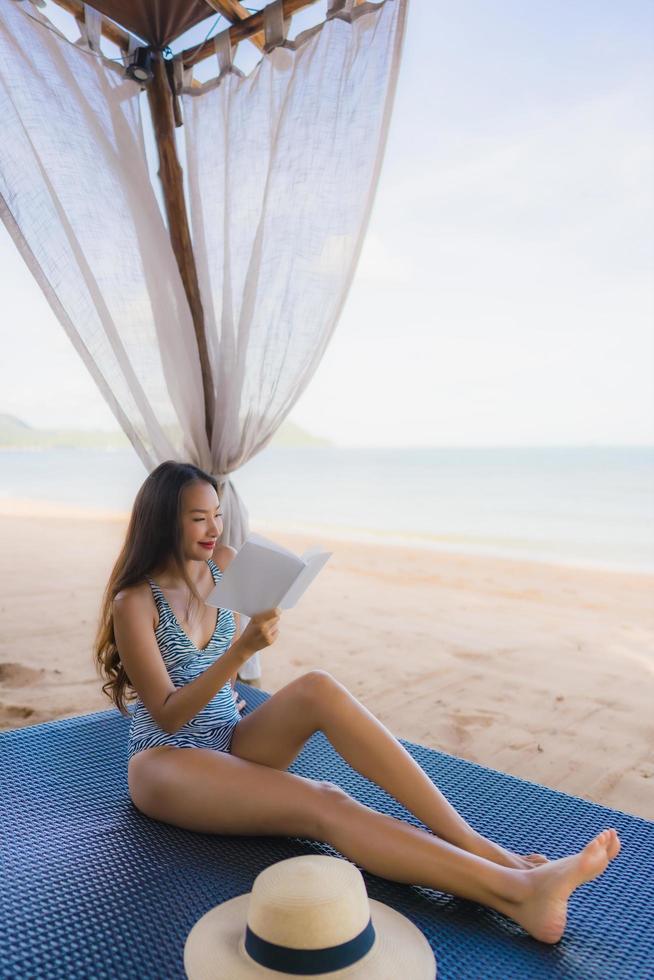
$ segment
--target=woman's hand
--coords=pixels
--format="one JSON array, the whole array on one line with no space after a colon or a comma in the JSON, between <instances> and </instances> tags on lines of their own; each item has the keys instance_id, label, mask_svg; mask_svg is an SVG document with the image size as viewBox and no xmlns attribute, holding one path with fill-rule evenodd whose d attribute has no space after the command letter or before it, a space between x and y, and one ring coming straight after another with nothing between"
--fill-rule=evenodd
<instances>
[{"instance_id":1,"label":"woman's hand","mask_svg":"<svg viewBox=\"0 0 654 980\"><path fill-rule=\"evenodd\" d=\"M252 617L237 643L248 656L274 643L278 634L278 625L281 613L281 609L277 607L260 613Z\"/></svg>"},{"instance_id":2,"label":"woman's hand","mask_svg":"<svg viewBox=\"0 0 654 980\"><path fill-rule=\"evenodd\" d=\"M239 694L235 687L232 687L231 692L235 702L236 702L236 708L240 711L246 706L247 702L243 699L239 701Z\"/></svg>"}]
</instances>

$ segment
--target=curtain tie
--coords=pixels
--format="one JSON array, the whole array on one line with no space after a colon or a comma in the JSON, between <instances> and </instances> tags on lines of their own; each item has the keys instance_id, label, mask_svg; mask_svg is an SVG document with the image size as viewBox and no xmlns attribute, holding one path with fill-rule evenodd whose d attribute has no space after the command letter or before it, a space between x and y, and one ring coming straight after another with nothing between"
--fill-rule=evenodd
<instances>
[{"instance_id":1,"label":"curtain tie","mask_svg":"<svg viewBox=\"0 0 654 980\"><path fill-rule=\"evenodd\" d=\"M273 0L273 2L266 5L263 9L264 30L265 42L263 49L265 53L269 53L276 47L282 45L286 40L290 23L290 18L285 19L282 0Z\"/></svg>"}]
</instances>

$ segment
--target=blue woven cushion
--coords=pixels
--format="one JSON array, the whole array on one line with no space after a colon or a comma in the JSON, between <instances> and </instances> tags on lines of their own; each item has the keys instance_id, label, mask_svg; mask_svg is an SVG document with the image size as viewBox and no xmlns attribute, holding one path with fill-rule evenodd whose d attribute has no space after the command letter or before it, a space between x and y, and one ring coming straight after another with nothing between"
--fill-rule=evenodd
<instances>
[{"instance_id":1,"label":"blue woven cushion","mask_svg":"<svg viewBox=\"0 0 654 980\"><path fill-rule=\"evenodd\" d=\"M127 720L114 709L0 733L1 791L0 976L9 980L70 980L74 978L160 980L183 978L183 946L191 927L210 907L250 890L256 875L271 863L303 853L337 853L326 845L294 838L207 835L183 830L146 818L132 805L127 788ZM365 872L368 895L403 912L422 930L435 952L440 980L595 978L603 980L653 978L654 824L409 742L402 743L474 828L519 852L540 851L553 858L570 854L607 825L618 828L624 850L600 878L583 886L572 896L567 933L555 947L531 939L515 924L489 909L430 889L393 883ZM422 826L416 819L387 794L348 767L320 732L311 739L290 769L300 775L330 780L367 805ZM239 684L251 711L270 695Z\"/></svg>"}]
</instances>

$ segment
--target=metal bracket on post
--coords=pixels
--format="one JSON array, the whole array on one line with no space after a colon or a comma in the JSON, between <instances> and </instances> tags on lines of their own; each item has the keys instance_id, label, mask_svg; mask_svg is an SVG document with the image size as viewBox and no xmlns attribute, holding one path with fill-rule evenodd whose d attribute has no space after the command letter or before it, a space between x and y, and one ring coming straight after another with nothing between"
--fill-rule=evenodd
<instances>
[{"instance_id":1,"label":"metal bracket on post","mask_svg":"<svg viewBox=\"0 0 654 980\"><path fill-rule=\"evenodd\" d=\"M182 127L183 123L180 96L183 84L183 64L179 58L174 58L164 60L167 77L171 92L173 115L176 128Z\"/></svg>"}]
</instances>

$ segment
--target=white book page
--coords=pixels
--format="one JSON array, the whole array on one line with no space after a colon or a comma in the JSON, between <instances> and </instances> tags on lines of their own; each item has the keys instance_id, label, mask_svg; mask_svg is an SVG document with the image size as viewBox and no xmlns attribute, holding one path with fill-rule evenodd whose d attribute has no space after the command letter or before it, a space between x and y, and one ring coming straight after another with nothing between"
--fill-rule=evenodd
<instances>
[{"instance_id":1,"label":"white book page","mask_svg":"<svg viewBox=\"0 0 654 980\"><path fill-rule=\"evenodd\" d=\"M307 563L315 556L326 554L318 547L308 548L302 555L302 560ZM333 553L328 553L329 557Z\"/></svg>"},{"instance_id":2,"label":"white book page","mask_svg":"<svg viewBox=\"0 0 654 980\"><path fill-rule=\"evenodd\" d=\"M292 608L303 594L324 566L332 553L326 553L318 551L314 549L315 553L309 560L306 566L297 577L287 592L281 600L279 604L282 609Z\"/></svg>"},{"instance_id":3,"label":"white book page","mask_svg":"<svg viewBox=\"0 0 654 980\"><path fill-rule=\"evenodd\" d=\"M293 558L297 561L303 561L295 553L281 545L256 533L252 532L248 536L247 541L269 549L275 552L286 555Z\"/></svg>"},{"instance_id":4,"label":"white book page","mask_svg":"<svg viewBox=\"0 0 654 980\"><path fill-rule=\"evenodd\" d=\"M222 608L227 608L251 617L260 612L279 606L280 602L304 567L304 561L290 552L271 548L248 538L206 600L207 605Z\"/></svg>"}]
</instances>

